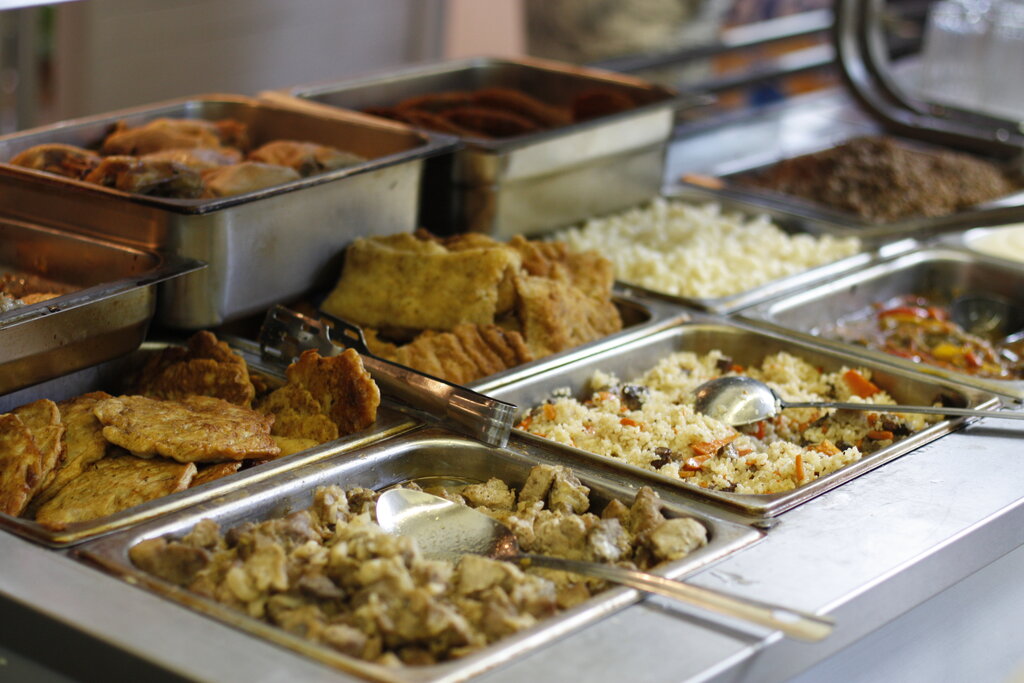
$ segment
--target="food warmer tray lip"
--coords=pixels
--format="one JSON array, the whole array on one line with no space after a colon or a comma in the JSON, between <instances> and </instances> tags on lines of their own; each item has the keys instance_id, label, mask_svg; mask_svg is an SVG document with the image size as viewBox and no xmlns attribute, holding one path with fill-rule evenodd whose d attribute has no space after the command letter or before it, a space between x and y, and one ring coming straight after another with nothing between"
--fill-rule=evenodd
<instances>
[{"instance_id":1,"label":"food warmer tray lip","mask_svg":"<svg viewBox=\"0 0 1024 683\"><path fill-rule=\"evenodd\" d=\"M185 108L186 118L191 110L219 103L249 107L259 110L279 111L291 116L332 119L327 112L316 113L285 106L276 102L235 94L208 93L188 96L60 122L0 136L0 152L4 159L0 164L0 175L9 174L24 177L54 188L55 192L66 192L70 188L92 195L115 198L157 208L178 214L201 215L220 211L234 206L331 182L347 177L433 156L453 150L457 144L456 138L438 133L425 132L356 112L341 111L334 118L352 117L349 123L389 130L420 140L420 144L414 148L368 160L349 167L312 175L298 180L234 196L219 198L175 199L131 193L59 175L13 165L6 161L13 155L8 151L9 147L25 140L38 144L52 142L51 137L65 131L100 125L111 125L122 119L136 119L139 123L163 116L171 116Z\"/></svg>"},{"instance_id":2,"label":"food warmer tray lip","mask_svg":"<svg viewBox=\"0 0 1024 683\"><path fill-rule=\"evenodd\" d=\"M518 428L512 432L515 437L558 450L567 455L598 460L646 482L656 482L673 487L681 495L707 501L749 519L767 521L857 477L953 431L974 418L954 418L941 421L830 474L822 476L792 490L771 494L741 494L702 488L617 459L596 454L530 434ZM955 392L966 399L970 408L997 409L1000 401L992 392L968 386L951 379L929 375L911 368L897 367L851 349L818 343L814 338L794 335L787 330L768 328L742 320L695 312L689 319L665 322L648 330L648 334L622 349L606 349L550 372L488 391L493 397L514 402L517 389L542 382L551 383L583 363L645 352L645 347L684 333L687 327L709 330L724 329L757 335L817 354L829 356L845 364L875 369L910 380L929 383L939 388ZM657 356L643 367L650 368L663 356ZM566 384L554 384L553 389Z\"/></svg>"},{"instance_id":3,"label":"food warmer tray lip","mask_svg":"<svg viewBox=\"0 0 1024 683\"><path fill-rule=\"evenodd\" d=\"M51 529L31 520L0 513L0 528L50 548L66 548L177 511L197 506L214 497L236 491L244 491L251 485L274 479L284 473L338 454L347 454L368 444L387 439L416 427L418 422L404 414L383 396L375 424L363 431L212 481L197 487L158 498L99 519L70 524L64 529ZM241 344L231 346L244 356L250 368L272 377L284 380L283 368L261 362L258 352L253 355L251 343L242 340ZM143 348L162 348L173 343L149 341Z\"/></svg>"},{"instance_id":4,"label":"food warmer tray lip","mask_svg":"<svg viewBox=\"0 0 1024 683\"><path fill-rule=\"evenodd\" d=\"M1001 380L976 377L910 361L893 355L785 326L771 319L773 308L813 296L820 288L801 292L793 292L746 309L738 314L743 321L758 328L780 332L833 349L856 354L871 361L930 376L995 395L1012 403L1024 403L1024 380ZM1020 270L1024 278L1024 264L989 256L952 241L958 239L950 235L950 241L942 240L911 252L896 255L847 274L828 284L829 288L850 287L873 275L891 272L907 265L912 265L934 259L948 259L968 262L989 263L1000 268Z\"/></svg>"},{"instance_id":5,"label":"food warmer tray lip","mask_svg":"<svg viewBox=\"0 0 1024 683\"><path fill-rule=\"evenodd\" d=\"M352 79L337 80L298 85L266 93L272 97L284 95L334 108L341 108L320 103L316 98L331 93L351 90L366 86L405 81L414 78L503 65L521 67L540 72L550 72L571 75L583 80L601 82L653 94L658 98L628 110L568 125L509 138L491 140L477 137L466 136L457 138L463 147L494 153L505 152L565 136L649 111L670 106L675 109L702 104L708 100L707 96L680 92L626 74L535 57L500 57L479 56L420 64ZM412 127L416 130L428 132L425 128Z\"/></svg>"},{"instance_id":6,"label":"food warmer tray lip","mask_svg":"<svg viewBox=\"0 0 1024 683\"><path fill-rule=\"evenodd\" d=\"M229 526L244 519L246 500L262 519L275 503L264 501L292 492L312 491L315 486L354 471L374 471L377 462L391 458L396 460L425 448L471 449L482 448L492 452L496 458L526 471L535 464L569 465L583 483L622 498L633 496L638 485L648 485L658 491L668 512L696 518L711 531L708 545L685 558L652 572L680 580L764 538L764 533L717 511L709 510L673 495L671 490L652 482L636 482L586 459L568 458L556 452L513 439L505 449L492 448L438 428L426 427L362 448L354 458L334 457L294 469L273 480L262 481L244 491L229 492L204 504L86 544L71 551L74 557L105 570L131 584L157 594L175 604L167 609L188 607L251 635L300 653L349 673L373 680L405 683L461 681L499 666L637 602L642 597L637 590L614 586L596 597L463 658L421 667L385 667L337 653L254 619L238 611L188 592L134 567L128 556L129 549L142 540L168 535L180 536L206 516ZM397 478L373 487L380 489L404 480Z\"/></svg>"},{"instance_id":7,"label":"food warmer tray lip","mask_svg":"<svg viewBox=\"0 0 1024 683\"><path fill-rule=\"evenodd\" d=\"M921 246L919 241L908 237L894 242L882 243L847 230L829 220L805 217L787 207L778 206L772 207L761 206L743 199L712 194L711 190L694 186L674 188L660 194L659 198L669 201L681 201L694 204L717 202L724 210L742 212L748 220L760 215L766 215L789 234L804 233L817 236L826 235L838 238L861 237L861 251L835 261L815 266L804 271L780 278L739 293L720 297L700 297L678 296L622 281L615 283L620 291L653 300L662 300L684 307L717 314L728 315L800 288L807 288L864 267L882 258L912 250Z\"/></svg>"},{"instance_id":8,"label":"food warmer tray lip","mask_svg":"<svg viewBox=\"0 0 1024 683\"><path fill-rule=\"evenodd\" d=\"M153 267L132 276L126 276L73 291L38 303L21 306L5 312L0 312L0 337L4 330L31 323L47 316L85 306L127 293L139 288L158 284L166 280L206 268L206 264L196 259L180 256L166 251L145 249L122 243L117 243L93 236L67 232L22 220L0 216L0 224L23 226L35 232L49 234L58 239L70 242L89 242L120 251L138 254L154 262Z\"/></svg>"}]
</instances>

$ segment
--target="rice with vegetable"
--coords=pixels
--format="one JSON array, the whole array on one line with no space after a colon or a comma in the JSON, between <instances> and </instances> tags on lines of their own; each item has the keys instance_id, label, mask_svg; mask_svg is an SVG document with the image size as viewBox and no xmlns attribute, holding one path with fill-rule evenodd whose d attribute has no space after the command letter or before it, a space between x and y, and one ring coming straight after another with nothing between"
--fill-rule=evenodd
<instances>
[{"instance_id":1,"label":"rice with vegetable","mask_svg":"<svg viewBox=\"0 0 1024 683\"><path fill-rule=\"evenodd\" d=\"M826 235L788 234L763 216L749 217L725 212L715 203L700 205L658 198L646 206L586 222L583 226L566 230L555 235L555 239L566 242L574 252L596 250L614 263L616 278L621 281L672 295L700 298L724 297L747 291L772 281L850 256L861 250L858 238L838 238Z\"/></svg>"},{"instance_id":2,"label":"rice with vegetable","mask_svg":"<svg viewBox=\"0 0 1024 683\"><path fill-rule=\"evenodd\" d=\"M527 413L517 427L531 433L601 455L613 457L706 488L750 494L767 494L790 490L850 464L941 419L933 416L886 413L883 406L895 401L872 382L869 370L844 368L827 374L785 351L768 356L758 367L742 368L717 349L705 354L678 352L670 355L641 377L624 383L613 375L597 371L591 379L588 396L580 401L564 389ZM774 418L736 428L693 411L693 391L711 378L742 373L767 383L786 400L863 402L880 405L879 411L840 411L814 408L786 409Z\"/></svg>"}]
</instances>

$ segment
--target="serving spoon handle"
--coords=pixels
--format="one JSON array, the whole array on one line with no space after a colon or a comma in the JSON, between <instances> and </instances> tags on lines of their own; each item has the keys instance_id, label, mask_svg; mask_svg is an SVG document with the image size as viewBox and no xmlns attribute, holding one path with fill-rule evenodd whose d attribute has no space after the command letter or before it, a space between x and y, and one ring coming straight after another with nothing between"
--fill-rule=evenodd
<instances>
[{"instance_id":1,"label":"serving spoon handle","mask_svg":"<svg viewBox=\"0 0 1024 683\"><path fill-rule=\"evenodd\" d=\"M526 553L520 553L507 558L524 565L571 572L591 576L676 600L724 615L734 617L784 632L788 636L810 642L822 640L832 632L834 622L828 618L774 604L728 595L717 591L614 565L608 565Z\"/></svg>"},{"instance_id":2,"label":"serving spoon handle","mask_svg":"<svg viewBox=\"0 0 1024 683\"><path fill-rule=\"evenodd\" d=\"M782 408L830 408L850 410L885 412L890 413L902 413L985 417L1024 420L1024 412L993 410L984 410L968 408L910 405L875 404L836 402L782 402Z\"/></svg>"}]
</instances>

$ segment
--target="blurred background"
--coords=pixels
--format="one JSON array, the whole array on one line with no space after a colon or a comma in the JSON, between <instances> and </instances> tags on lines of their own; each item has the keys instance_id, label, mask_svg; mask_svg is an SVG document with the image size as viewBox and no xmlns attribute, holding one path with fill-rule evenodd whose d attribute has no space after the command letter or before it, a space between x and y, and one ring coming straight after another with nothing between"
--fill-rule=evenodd
<instances>
[{"instance_id":1,"label":"blurred background","mask_svg":"<svg viewBox=\"0 0 1024 683\"><path fill-rule=\"evenodd\" d=\"M87 0L30 6L34 0L14 0L0 6L23 5L0 12L0 131L5 132L79 116L196 93L221 92L244 94L321 80L330 81L390 69L406 64L473 55L534 55L631 71L685 89L718 92L720 107L759 105L835 82L828 32L831 19L830 0L436 0ZM908 22L902 30L909 45L920 42L920 23ZM916 13L922 17L928 2L902 2Z\"/></svg>"}]
</instances>

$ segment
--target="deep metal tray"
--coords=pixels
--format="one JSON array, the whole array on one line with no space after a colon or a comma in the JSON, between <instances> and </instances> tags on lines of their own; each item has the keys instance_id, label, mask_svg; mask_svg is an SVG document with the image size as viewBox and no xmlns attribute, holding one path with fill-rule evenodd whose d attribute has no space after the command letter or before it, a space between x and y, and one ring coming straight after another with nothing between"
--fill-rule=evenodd
<instances>
[{"instance_id":1,"label":"deep metal tray","mask_svg":"<svg viewBox=\"0 0 1024 683\"><path fill-rule=\"evenodd\" d=\"M982 254L949 247L933 246L889 259L811 289L773 300L743 311L741 316L758 325L788 331L806 339L857 354L874 362L883 362L908 370L913 370L1020 401L1024 400L1024 380L1003 380L982 378L912 361L865 347L844 342L835 337L835 327L844 321L867 313L873 303L887 301L899 296L915 294L927 297L942 305L963 294L997 294L1024 307L1024 265L989 257Z\"/></svg>"},{"instance_id":2,"label":"deep metal tray","mask_svg":"<svg viewBox=\"0 0 1024 683\"><path fill-rule=\"evenodd\" d=\"M75 290L52 299L0 313L0 394L16 390L129 353L142 343L157 306L157 283L202 269L202 263L168 254L162 255L141 249L68 233L12 219L0 219L0 272L13 272L41 277Z\"/></svg>"},{"instance_id":3,"label":"deep metal tray","mask_svg":"<svg viewBox=\"0 0 1024 683\"><path fill-rule=\"evenodd\" d=\"M861 239L862 250L853 255L775 280L742 292L720 297L698 297L676 296L645 287L619 281L616 286L624 292L669 302L682 306L723 315L731 314L749 306L777 297L787 292L808 288L816 283L827 281L867 265L880 258L908 251L918 246L917 240L908 239L882 244L873 239ZM754 203L715 195L714 191L697 187L681 187L662 195L667 201L679 201L696 204L718 203L726 211L748 216L767 215L777 227L789 234L829 235L835 237L860 237L855 233L833 222L808 219L781 208L761 207Z\"/></svg>"},{"instance_id":4,"label":"deep metal tray","mask_svg":"<svg viewBox=\"0 0 1024 683\"><path fill-rule=\"evenodd\" d=\"M317 114L282 107L240 96L210 94L65 122L0 137L0 160L7 160L26 148L49 141L88 147L97 144L118 120L136 126L159 117L209 119L235 118L248 124L255 145L275 139L298 139L334 146L369 158L364 163L239 196L216 199L166 199L133 194L0 162L0 205L10 214L65 229L103 236L204 261L209 268L164 287L159 317L168 325L186 328L207 327L257 311L318 286L327 288L337 255L354 237L416 229L420 176L425 158L448 151L455 142L451 138L420 133L402 126L351 112L328 110Z\"/></svg>"},{"instance_id":5,"label":"deep metal tray","mask_svg":"<svg viewBox=\"0 0 1024 683\"><path fill-rule=\"evenodd\" d=\"M671 180L670 187L677 185L698 196L747 207L754 211L779 212L801 222L829 224L836 234L854 235L874 244L909 238L922 239L938 234L986 225L995 225L1024 220L1024 199L1014 193L1005 201L995 200L971 209L940 217L908 219L885 223L873 223L854 215L829 209L803 199L766 190L744 187L729 181L732 177L768 167L781 160L831 148L858 136L882 134L880 128L870 121L852 122L837 120L833 111L827 115L817 111L808 114L790 107L779 107L764 114L731 120L725 124L695 130L676 143L675 153L686 159L684 178ZM686 180L688 174L724 179L722 188L713 188ZM1019 148L994 142L995 147L1002 149L1002 160L994 162L1006 168L1005 160L1019 153ZM912 147L924 147L920 141L892 136Z\"/></svg>"},{"instance_id":6,"label":"deep metal tray","mask_svg":"<svg viewBox=\"0 0 1024 683\"><path fill-rule=\"evenodd\" d=\"M991 395L942 378L925 376L907 369L897 368L838 348L833 349L778 332L762 330L748 324L695 314L693 321L666 324L628 345L594 354L545 374L487 391L490 396L517 404L524 411L543 402L557 389L567 388L577 398L585 395L589 380L595 371L610 372L625 380L643 373L669 354L684 350L702 353L718 348L741 365L758 364L765 356L778 351L788 351L827 371L837 370L842 366L870 368L874 382L899 402L929 405L941 395L954 399L972 407L991 407L997 402ZM771 494L742 494L704 489L679 479L629 464L619 459L594 454L517 430L517 435L536 443L576 456L596 459L646 481L658 481L690 496L697 496L756 518L773 517L935 439L962 424L963 418L939 422L841 469L786 492Z\"/></svg>"},{"instance_id":7,"label":"deep metal tray","mask_svg":"<svg viewBox=\"0 0 1024 683\"><path fill-rule=\"evenodd\" d=\"M306 464L328 457L347 453L368 444L413 428L419 423L382 402L374 425L365 430L319 446L241 471L232 475L148 502L99 519L72 524L61 530L50 529L30 520L0 513L0 527L41 544L52 547L65 547L175 511L184 509L228 492L241 491L243 496L248 487ZM0 414L44 397L59 402L91 391L104 390L118 394L126 378L139 368L148 353L167 347L167 342L147 342L135 353L0 397ZM231 344L246 360L251 370L267 376L271 381L284 381L283 368L262 363L254 346L246 344L241 350L237 344Z\"/></svg>"},{"instance_id":8,"label":"deep metal tray","mask_svg":"<svg viewBox=\"0 0 1024 683\"><path fill-rule=\"evenodd\" d=\"M525 481L531 467L537 464L568 465L591 490L591 500L605 502L615 498L629 503L636 492L636 483L622 477L620 473L583 458L566 457L529 443L512 441L507 449L496 449L435 429L423 429L365 448L355 458L332 458L292 471L270 481L219 497L198 509L189 510L81 547L76 554L133 583L247 632L353 674L380 681L459 681L497 666L637 601L640 597L633 589L613 588L580 605L461 659L420 667L387 668L344 655L302 639L135 569L129 558L129 549L143 540L166 535L183 536L201 519L214 519L224 530L246 522L263 520L309 506L315 487L332 484L379 489L414 479L433 478L480 481L496 476L518 487ZM655 484L670 516L691 516L709 528L709 544L683 559L658 568L655 573L679 579L758 540L763 534L749 527L712 516L673 500L671 492ZM169 607L164 629L173 627L176 607Z\"/></svg>"},{"instance_id":9,"label":"deep metal tray","mask_svg":"<svg viewBox=\"0 0 1024 683\"><path fill-rule=\"evenodd\" d=\"M546 131L500 140L462 138L463 145L445 165L429 169L437 186L424 196L424 225L438 232L461 231L485 232L499 238L543 232L593 216L625 208L657 194L661 186L665 153L676 110L697 100L628 76L545 60L476 58L404 69L379 76L338 83L304 85L260 96L298 105L356 110L374 106L391 106L409 97L430 93L496 87L517 88L548 103L568 103L577 93L597 86L629 94L642 104L630 110Z\"/></svg>"}]
</instances>

